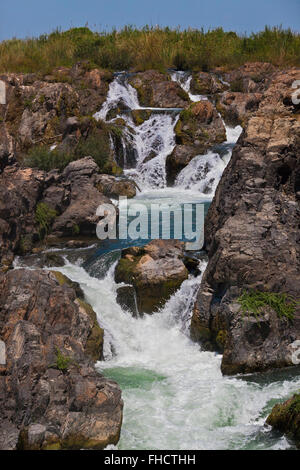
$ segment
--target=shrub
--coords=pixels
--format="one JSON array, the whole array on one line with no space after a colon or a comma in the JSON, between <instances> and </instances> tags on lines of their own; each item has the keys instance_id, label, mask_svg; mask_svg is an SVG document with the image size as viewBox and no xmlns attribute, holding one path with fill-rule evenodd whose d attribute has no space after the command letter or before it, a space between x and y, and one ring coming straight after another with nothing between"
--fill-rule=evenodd
<instances>
[{"instance_id":1,"label":"shrub","mask_svg":"<svg viewBox=\"0 0 300 470\"><path fill-rule=\"evenodd\" d=\"M41 237L48 233L51 226L54 220L57 215L57 212L46 204L41 202L37 205L35 215L35 219L36 221L39 225L39 229L40 237Z\"/></svg>"},{"instance_id":2,"label":"shrub","mask_svg":"<svg viewBox=\"0 0 300 470\"><path fill-rule=\"evenodd\" d=\"M70 357L63 355L60 349L56 348L56 362L50 367L54 367L58 369L58 370L65 371L67 370L72 360Z\"/></svg>"}]
</instances>

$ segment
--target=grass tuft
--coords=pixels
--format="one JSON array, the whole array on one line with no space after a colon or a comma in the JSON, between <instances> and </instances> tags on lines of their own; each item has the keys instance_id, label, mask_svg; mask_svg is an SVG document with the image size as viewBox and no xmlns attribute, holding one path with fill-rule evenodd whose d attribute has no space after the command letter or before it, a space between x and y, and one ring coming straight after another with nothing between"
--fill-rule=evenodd
<instances>
[{"instance_id":1,"label":"grass tuft","mask_svg":"<svg viewBox=\"0 0 300 470\"><path fill-rule=\"evenodd\" d=\"M242 295L238 298L238 302L240 303L243 316L246 314L255 316L258 321L262 315L267 307L268 307L275 311L280 319L285 318L291 321L294 319L295 311L300 302L285 293L264 292L258 291L244 291Z\"/></svg>"}]
</instances>

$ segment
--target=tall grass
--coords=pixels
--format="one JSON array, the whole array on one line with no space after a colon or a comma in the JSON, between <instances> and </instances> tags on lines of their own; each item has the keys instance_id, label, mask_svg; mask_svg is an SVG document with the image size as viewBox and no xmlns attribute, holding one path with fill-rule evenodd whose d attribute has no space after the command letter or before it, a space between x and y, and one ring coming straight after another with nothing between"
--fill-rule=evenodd
<instances>
[{"instance_id":1,"label":"tall grass","mask_svg":"<svg viewBox=\"0 0 300 470\"><path fill-rule=\"evenodd\" d=\"M249 61L268 61L278 66L293 65L300 65L300 34L280 27L265 27L264 31L247 36L225 31L221 28L207 31L190 29L185 30L154 27L146 27L139 29L126 25L121 31L114 30L110 32L92 32L88 27L74 28L64 32L57 30L48 35L43 35L37 38L7 40L0 43L0 72L35 72L48 73L56 67L61 66L70 66L79 61L88 60L91 64L102 68L114 70L131 69L141 71L151 68L162 70L169 68L196 70L209 70L217 66L234 67Z\"/></svg>"}]
</instances>

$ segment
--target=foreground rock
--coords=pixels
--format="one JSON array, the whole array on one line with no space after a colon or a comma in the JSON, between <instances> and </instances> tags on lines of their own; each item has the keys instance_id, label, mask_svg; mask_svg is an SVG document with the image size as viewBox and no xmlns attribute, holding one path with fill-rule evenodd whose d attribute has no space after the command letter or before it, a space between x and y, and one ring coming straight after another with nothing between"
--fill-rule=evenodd
<instances>
[{"instance_id":1,"label":"foreground rock","mask_svg":"<svg viewBox=\"0 0 300 470\"><path fill-rule=\"evenodd\" d=\"M142 73L138 73L131 78L130 83L137 91L139 100L141 106L149 107L172 108L184 108L188 106L190 102L188 94L183 90L179 84L171 80L170 75L160 73L154 70L148 70Z\"/></svg>"},{"instance_id":2,"label":"foreground rock","mask_svg":"<svg viewBox=\"0 0 300 470\"><path fill-rule=\"evenodd\" d=\"M119 438L122 416L122 408L121 391L116 383L101 376L94 370L93 361L102 358L103 338L103 331L98 325L95 312L83 299L80 288L59 273L52 273L41 270L30 270L18 269L0 275L0 337L6 348L6 356L0 367L0 449L78 449L87 448L102 449L108 444L116 444Z\"/></svg>"},{"instance_id":3,"label":"foreground rock","mask_svg":"<svg viewBox=\"0 0 300 470\"><path fill-rule=\"evenodd\" d=\"M187 109L181 112L179 119L175 127L176 145L172 153L167 157L166 162L167 181L169 185L174 184L176 177L181 170L197 155L206 153L214 145L219 144L226 140L226 131L223 122L213 105L207 99L193 104Z\"/></svg>"},{"instance_id":4,"label":"foreground rock","mask_svg":"<svg viewBox=\"0 0 300 470\"><path fill-rule=\"evenodd\" d=\"M211 73L203 72L192 73L192 78L191 82L190 87L191 92L196 95L214 95L222 92L226 90L228 86L220 81L217 76Z\"/></svg>"},{"instance_id":5,"label":"foreground rock","mask_svg":"<svg viewBox=\"0 0 300 470\"><path fill-rule=\"evenodd\" d=\"M294 440L298 448L300 449L300 394L295 394L294 396L282 404L278 404L274 406L271 413L268 417L266 423L270 425L274 428L285 434L290 438Z\"/></svg>"},{"instance_id":6,"label":"foreground rock","mask_svg":"<svg viewBox=\"0 0 300 470\"><path fill-rule=\"evenodd\" d=\"M223 352L222 371L226 374L244 373L293 365L291 344L300 337L300 320L299 303L292 321L277 314L267 303L257 319L251 312L243 316L238 298L245 289L250 292L255 290L289 295L296 299L300 297L300 273L298 260L300 255L299 232L300 208L300 154L299 139L300 131L299 108L292 103L293 83L299 76L300 69L278 74L266 92L257 112L249 119L246 129L235 148L231 159L224 173L207 216L205 230L206 245L209 256L209 262L202 280L192 319L191 332L193 338L209 348Z\"/></svg>"},{"instance_id":7,"label":"foreground rock","mask_svg":"<svg viewBox=\"0 0 300 470\"><path fill-rule=\"evenodd\" d=\"M143 247L134 247L126 249L122 251L122 256L115 270L115 279L117 283L123 282L134 287L136 292L137 306L139 313L152 313L164 304L188 276L188 271L183 261L184 255L183 251L184 243L172 240L155 240Z\"/></svg>"}]
</instances>

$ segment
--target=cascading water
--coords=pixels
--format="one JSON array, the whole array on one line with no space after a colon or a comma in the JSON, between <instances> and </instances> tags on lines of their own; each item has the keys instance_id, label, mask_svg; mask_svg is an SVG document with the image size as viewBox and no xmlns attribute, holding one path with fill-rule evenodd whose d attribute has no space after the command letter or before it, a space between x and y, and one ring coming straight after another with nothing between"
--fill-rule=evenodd
<instances>
[{"instance_id":1,"label":"cascading water","mask_svg":"<svg viewBox=\"0 0 300 470\"><path fill-rule=\"evenodd\" d=\"M202 100L207 100L207 97L204 95L196 95L192 93L191 92L190 88L192 79L192 75L188 72L178 71L171 73L171 79L176 82L179 83L183 90L187 92L189 96L191 101L196 102Z\"/></svg>"},{"instance_id":2,"label":"cascading water","mask_svg":"<svg viewBox=\"0 0 300 470\"><path fill-rule=\"evenodd\" d=\"M123 310L116 301L117 286L114 280L114 269L118 254L112 251L99 260L92 258L88 264L66 262L65 266L59 269L71 279L80 283L87 299L96 311L100 325L104 328L105 360L97 363L97 368L107 376L116 380L121 385L124 402L124 418L119 449L279 449L293 448L291 444L284 438L264 427L265 418L275 402L286 398L299 389L300 380L286 371L273 376L223 377L220 370L221 356L215 353L201 351L199 346L191 341L188 333L192 308L201 277L189 277L159 312L139 318L133 318L129 312ZM142 125L135 126L129 113L122 113L122 117L134 131L131 135L137 152L136 168L126 170L141 186L142 194L138 197L150 200L160 198L171 201L211 200L222 173L231 156L232 148L242 129L238 127L234 129L226 128L227 140L218 153L211 153L194 158L178 176L175 188L165 188L164 160L175 144L173 130L178 113L168 111L164 113L156 110ZM140 109L135 90L128 84L125 76L118 76L111 85L106 103L98 114L99 118L106 119L107 113L121 102L130 109ZM178 74L176 78L189 93L190 76ZM201 261L200 266L203 274L205 263Z\"/></svg>"},{"instance_id":3,"label":"cascading water","mask_svg":"<svg viewBox=\"0 0 300 470\"><path fill-rule=\"evenodd\" d=\"M99 323L104 329L105 361L96 363L98 370L120 384L124 401L124 420L118 449L285 449L293 447L287 440L264 426L265 419L275 402L286 398L299 389L300 379L282 372L274 376L223 377L220 370L221 356L215 353L201 351L199 346L189 339L188 328L194 299L201 277L188 279L159 312L136 319L116 303L116 285L114 281L114 263L103 280L90 276L84 268L67 262L65 266L58 269L74 281L80 282L87 300L97 313ZM206 265L203 261L200 267L203 271Z\"/></svg>"}]
</instances>

